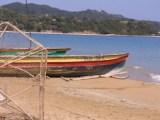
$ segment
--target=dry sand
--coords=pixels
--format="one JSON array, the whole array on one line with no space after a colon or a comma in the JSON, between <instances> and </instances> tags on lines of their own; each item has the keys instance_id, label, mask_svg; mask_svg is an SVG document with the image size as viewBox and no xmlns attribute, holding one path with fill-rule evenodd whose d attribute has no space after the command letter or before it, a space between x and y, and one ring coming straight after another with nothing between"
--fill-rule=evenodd
<instances>
[{"instance_id":1,"label":"dry sand","mask_svg":"<svg viewBox=\"0 0 160 120\"><path fill-rule=\"evenodd\" d=\"M141 81L129 80L121 80L110 78L98 78L86 80L72 81L65 81L59 78L51 78L46 80L45 99L45 120L160 120L160 86L155 84L147 83ZM29 88L33 84L37 85L37 81L34 82L27 78L18 78L0 77L0 86L8 95L12 96L11 98L20 106L27 112L35 116L38 115L38 88L34 86L34 87ZM11 112L7 108L2 106L0 109L0 115L6 112ZM23 94L19 94L19 96L13 96L17 93L22 93L24 88L26 90Z\"/></svg>"}]
</instances>

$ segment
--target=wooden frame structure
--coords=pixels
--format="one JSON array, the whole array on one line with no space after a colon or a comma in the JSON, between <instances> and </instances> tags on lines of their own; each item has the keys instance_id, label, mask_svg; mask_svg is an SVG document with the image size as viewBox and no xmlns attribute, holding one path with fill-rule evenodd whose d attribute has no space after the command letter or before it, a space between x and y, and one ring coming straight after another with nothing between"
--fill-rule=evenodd
<instances>
[{"instance_id":1,"label":"wooden frame structure","mask_svg":"<svg viewBox=\"0 0 160 120\"><path fill-rule=\"evenodd\" d=\"M21 55L17 55L7 60L5 60L5 62L0 64L0 68L5 68L9 67L14 69L19 70L22 72L23 72L29 76L33 79L37 79L38 77L39 94L39 118L40 120L44 120L44 104L45 84L46 77L47 65L47 58L48 53L46 48L36 40L29 36L12 24L8 22L4 22L0 23L0 31L1 29L0 36L0 40L2 39L8 29L8 27L10 31L11 29L16 32L23 36L26 39L30 42L34 44L35 46L34 48L30 48L30 50ZM19 67L17 67L11 64L17 61L22 60L27 57L33 56L37 54L37 52L40 60L41 58L41 60L39 64L39 73L36 74L38 75L35 75L24 69ZM1 95L2 95L6 98L8 102L12 102L15 103L15 104L19 110L29 117L31 120L32 118L29 113L26 113L23 108L19 107L17 103L10 98L4 91L0 90Z\"/></svg>"}]
</instances>

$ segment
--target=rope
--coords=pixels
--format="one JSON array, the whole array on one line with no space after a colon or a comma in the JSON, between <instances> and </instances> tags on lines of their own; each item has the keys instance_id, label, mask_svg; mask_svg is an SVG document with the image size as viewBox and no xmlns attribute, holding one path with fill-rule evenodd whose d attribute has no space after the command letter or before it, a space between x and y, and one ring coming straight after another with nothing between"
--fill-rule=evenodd
<instances>
[{"instance_id":1,"label":"rope","mask_svg":"<svg viewBox=\"0 0 160 120\"><path fill-rule=\"evenodd\" d=\"M61 77L62 80L68 81L72 81L87 80L97 78L105 78L110 77L118 79L125 79L129 78L129 72L134 70L135 71L139 71L145 75L149 77L153 80L160 81L160 75L158 74L153 73L146 69L140 66L127 66L125 67L124 67L120 69L118 68L119 69L115 69L111 71L110 72L103 75L86 76L82 77L70 77L72 78Z\"/></svg>"},{"instance_id":2,"label":"rope","mask_svg":"<svg viewBox=\"0 0 160 120\"><path fill-rule=\"evenodd\" d=\"M124 71L124 68L120 69L119 68L114 70L113 70L105 74L101 75L86 76L80 77L73 77L69 78L63 77L60 78L66 81L73 81L86 80L98 78L104 78L111 77L119 79L125 79L129 77L128 74L128 72ZM128 75L125 75L126 74ZM120 75L122 76L119 76Z\"/></svg>"}]
</instances>

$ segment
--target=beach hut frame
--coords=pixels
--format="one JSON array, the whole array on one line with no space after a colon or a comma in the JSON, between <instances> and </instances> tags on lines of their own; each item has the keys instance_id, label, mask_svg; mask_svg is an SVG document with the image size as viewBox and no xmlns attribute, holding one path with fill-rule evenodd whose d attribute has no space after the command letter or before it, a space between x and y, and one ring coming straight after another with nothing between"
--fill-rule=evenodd
<instances>
[{"instance_id":1,"label":"beach hut frame","mask_svg":"<svg viewBox=\"0 0 160 120\"><path fill-rule=\"evenodd\" d=\"M0 40L4 35L8 29L8 28L12 29L23 36L24 37L30 42L34 44L36 46L33 48L29 48L31 49L27 52L23 54L14 56L14 57L10 59L5 61L4 63L0 65L0 68L4 68L9 67L22 71L28 75L33 79L37 79L38 78L39 96L39 118L40 120L44 120L44 104L45 84L46 77L47 65L47 58L48 53L46 48L36 40L29 36L24 32L19 29L14 25L8 22L1 22L0 25L0 31L1 29L0 36ZM17 67L11 64L17 61L21 60L25 58L37 54L38 54L39 58L41 59L40 64L39 70L40 72L35 75L34 75L28 71L22 68L18 67ZM30 114L30 113L25 112L25 110L17 105L19 104L15 102L17 101L12 100L4 91L0 90L0 93L7 99L15 104L19 110L29 117L31 120L32 118Z\"/></svg>"}]
</instances>

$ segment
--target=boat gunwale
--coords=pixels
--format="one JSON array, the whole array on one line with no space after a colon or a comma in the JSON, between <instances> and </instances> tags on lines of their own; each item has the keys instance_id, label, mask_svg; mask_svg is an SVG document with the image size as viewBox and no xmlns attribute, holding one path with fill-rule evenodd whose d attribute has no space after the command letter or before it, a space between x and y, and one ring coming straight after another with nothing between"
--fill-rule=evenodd
<instances>
[{"instance_id":1,"label":"boat gunwale","mask_svg":"<svg viewBox=\"0 0 160 120\"><path fill-rule=\"evenodd\" d=\"M72 66L76 67L89 66L87 67L92 66L92 67L94 66L109 65L120 63L124 61L126 61L127 58L125 57L121 58L112 60L96 61L83 61L67 62L49 62L47 63L49 68L52 67L63 67L61 66L66 67L74 67ZM24 67L35 67L39 66L39 62L33 62L35 63L29 62L24 63L26 62L21 62L17 63L19 62L15 62L11 64L14 65L18 65Z\"/></svg>"},{"instance_id":2,"label":"boat gunwale","mask_svg":"<svg viewBox=\"0 0 160 120\"><path fill-rule=\"evenodd\" d=\"M102 62L100 63L107 62L111 62L119 60L123 61L127 59L128 58L128 54L124 54L120 55L116 55L118 56L114 58L108 58L108 60L106 56L106 60L104 56L100 57L96 59L95 58L93 59L78 59L80 60L72 59L68 59L68 61L64 59L63 58L62 56L60 60L56 60L56 62L54 58L56 57L50 57L48 58L53 58L53 61L52 59L48 59L47 61L48 63L63 64L76 64L80 63L78 64L82 63L80 64L84 63L86 64L86 63L90 64L88 63L92 64L90 63ZM31 60L23 59L15 62L14 63L24 64L26 63L31 64L35 64L40 62L36 59L35 61L30 59ZM0 60L0 63L4 63L6 61L2 62ZM0 57L1 58L3 59L4 58ZM58 57L57 57L55 58L60 58ZM10 60L6 59L7 60L9 61Z\"/></svg>"},{"instance_id":3,"label":"boat gunwale","mask_svg":"<svg viewBox=\"0 0 160 120\"><path fill-rule=\"evenodd\" d=\"M86 58L92 57L90 58L94 58L98 57L96 58L100 57L98 58L102 57L115 56L129 56L129 53L118 53L116 54L105 54L91 55L79 55L81 54L77 55L69 55L55 56L48 56L48 58L53 58L51 57L56 58L76 58L85 57L83 58L87 57ZM11 57L16 57L16 55L0 55L0 58ZM36 58L39 56L30 56L32 57L28 57L31 58ZM23 54L22 55L23 57Z\"/></svg>"},{"instance_id":4,"label":"boat gunwale","mask_svg":"<svg viewBox=\"0 0 160 120\"><path fill-rule=\"evenodd\" d=\"M33 49L34 48L29 49L31 48L6 48L8 49L4 48L0 48L0 53L3 52L23 52L28 51ZM45 48L49 51L67 51L71 50L71 48Z\"/></svg>"}]
</instances>

